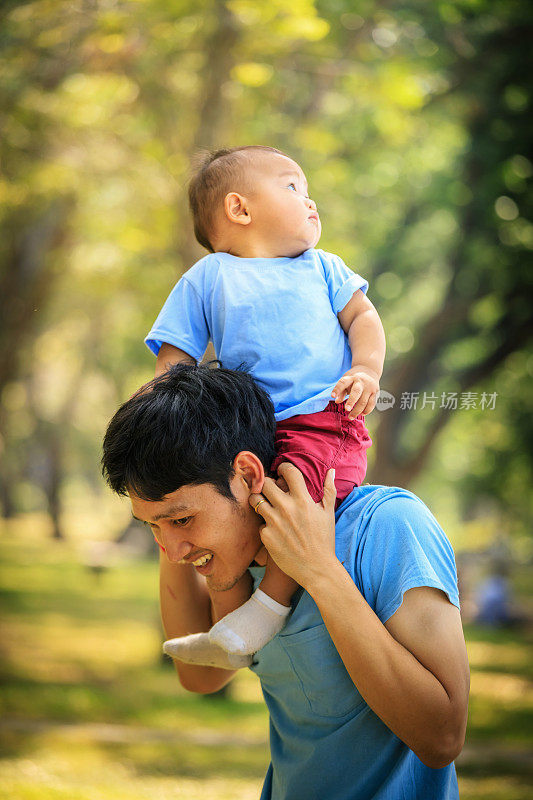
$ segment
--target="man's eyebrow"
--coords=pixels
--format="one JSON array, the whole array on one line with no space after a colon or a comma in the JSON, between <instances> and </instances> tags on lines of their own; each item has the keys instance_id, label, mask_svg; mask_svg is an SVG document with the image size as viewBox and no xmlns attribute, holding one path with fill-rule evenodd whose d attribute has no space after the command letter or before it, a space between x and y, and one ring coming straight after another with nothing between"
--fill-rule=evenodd
<instances>
[{"instance_id":1,"label":"man's eyebrow","mask_svg":"<svg viewBox=\"0 0 533 800\"><path fill-rule=\"evenodd\" d=\"M178 513L182 513L189 510L186 506L178 504L171 507L165 511L155 516L152 521L156 522L161 519L170 517ZM146 522L145 520L141 520L132 513L132 517L136 520L142 522Z\"/></svg>"}]
</instances>

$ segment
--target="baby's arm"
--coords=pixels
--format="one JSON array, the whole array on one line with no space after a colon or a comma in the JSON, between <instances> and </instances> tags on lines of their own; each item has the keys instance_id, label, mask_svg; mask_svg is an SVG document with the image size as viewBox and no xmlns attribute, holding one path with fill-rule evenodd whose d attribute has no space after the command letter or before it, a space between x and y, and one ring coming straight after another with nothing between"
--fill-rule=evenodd
<instances>
[{"instance_id":1,"label":"baby's arm","mask_svg":"<svg viewBox=\"0 0 533 800\"><path fill-rule=\"evenodd\" d=\"M157 356L155 371L155 378L167 371L172 366L179 363L185 363L195 365L196 363L195 359L184 351L174 346L167 343L163 343Z\"/></svg>"},{"instance_id":2,"label":"baby's arm","mask_svg":"<svg viewBox=\"0 0 533 800\"><path fill-rule=\"evenodd\" d=\"M368 414L373 410L379 388L379 380L382 374L386 346L383 326L376 310L363 291L359 290L352 295L349 302L338 314L339 321L348 338L352 354L352 367L339 379L332 392L335 402L341 403L347 395L346 408L351 419L355 419L359 414Z\"/></svg>"}]
</instances>

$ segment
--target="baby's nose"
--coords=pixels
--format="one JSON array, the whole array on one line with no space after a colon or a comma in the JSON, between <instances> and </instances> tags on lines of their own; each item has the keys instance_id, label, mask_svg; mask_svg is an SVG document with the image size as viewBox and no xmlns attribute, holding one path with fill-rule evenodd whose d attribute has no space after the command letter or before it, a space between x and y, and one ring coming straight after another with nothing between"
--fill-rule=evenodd
<instances>
[{"instance_id":1,"label":"baby's nose","mask_svg":"<svg viewBox=\"0 0 533 800\"><path fill-rule=\"evenodd\" d=\"M310 206L312 210L316 211L317 209L316 203L311 198L307 198L309 206Z\"/></svg>"}]
</instances>

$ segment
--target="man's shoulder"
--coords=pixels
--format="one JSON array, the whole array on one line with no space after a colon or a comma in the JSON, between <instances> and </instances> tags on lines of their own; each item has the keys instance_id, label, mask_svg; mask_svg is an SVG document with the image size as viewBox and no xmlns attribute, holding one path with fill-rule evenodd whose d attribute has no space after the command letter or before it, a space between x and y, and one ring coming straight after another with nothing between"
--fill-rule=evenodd
<instances>
[{"instance_id":1,"label":"man's shoulder","mask_svg":"<svg viewBox=\"0 0 533 800\"><path fill-rule=\"evenodd\" d=\"M365 485L355 488L339 507L336 513L336 535L347 542L355 540L362 541L370 536L387 539L401 535L406 529L418 536L424 537L436 528L441 529L432 513L419 497L408 490L398 487L375 485Z\"/></svg>"},{"instance_id":2,"label":"man's shoulder","mask_svg":"<svg viewBox=\"0 0 533 800\"><path fill-rule=\"evenodd\" d=\"M383 622L400 606L403 593L410 588L428 586L442 589L453 604L458 606L457 581L453 549L447 536L430 510L415 494L399 487L363 486L351 494L338 510L343 516L336 529L336 552L364 596Z\"/></svg>"},{"instance_id":3,"label":"man's shoulder","mask_svg":"<svg viewBox=\"0 0 533 800\"><path fill-rule=\"evenodd\" d=\"M420 498L410 491L400 487L365 484L359 487L355 487L339 507L337 513L338 519L343 518L347 515L353 517L354 514L368 516L376 514L390 514L400 510L404 512L412 507L427 508Z\"/></svg>"}]
</instances>

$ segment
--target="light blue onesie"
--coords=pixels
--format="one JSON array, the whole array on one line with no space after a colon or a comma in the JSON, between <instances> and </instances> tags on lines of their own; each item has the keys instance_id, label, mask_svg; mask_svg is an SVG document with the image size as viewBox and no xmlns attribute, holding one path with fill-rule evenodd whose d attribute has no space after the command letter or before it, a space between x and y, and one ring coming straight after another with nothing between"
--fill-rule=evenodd
<instances>
[{"instance_id":1,"label":"light blue onesie","mask_svg":"<svg viewBox=\"0 0 533 800\"><path fill-rule=\"evenodd\" d=\"M164 342L181 349L199 362L211 338L217 357L225 368L235 369L245 366L256 380L270 394L278 422L293 416L322 411L331 399L331 391L336 382L351 366L351 350L337 316L357 290L367 291L368 283L349 269L339 257L320 250L311 249L294 258L242 258L221 252L205 256L186 272L171 292L145 341L156 355Z\"/></svg>"}]
</instances>

